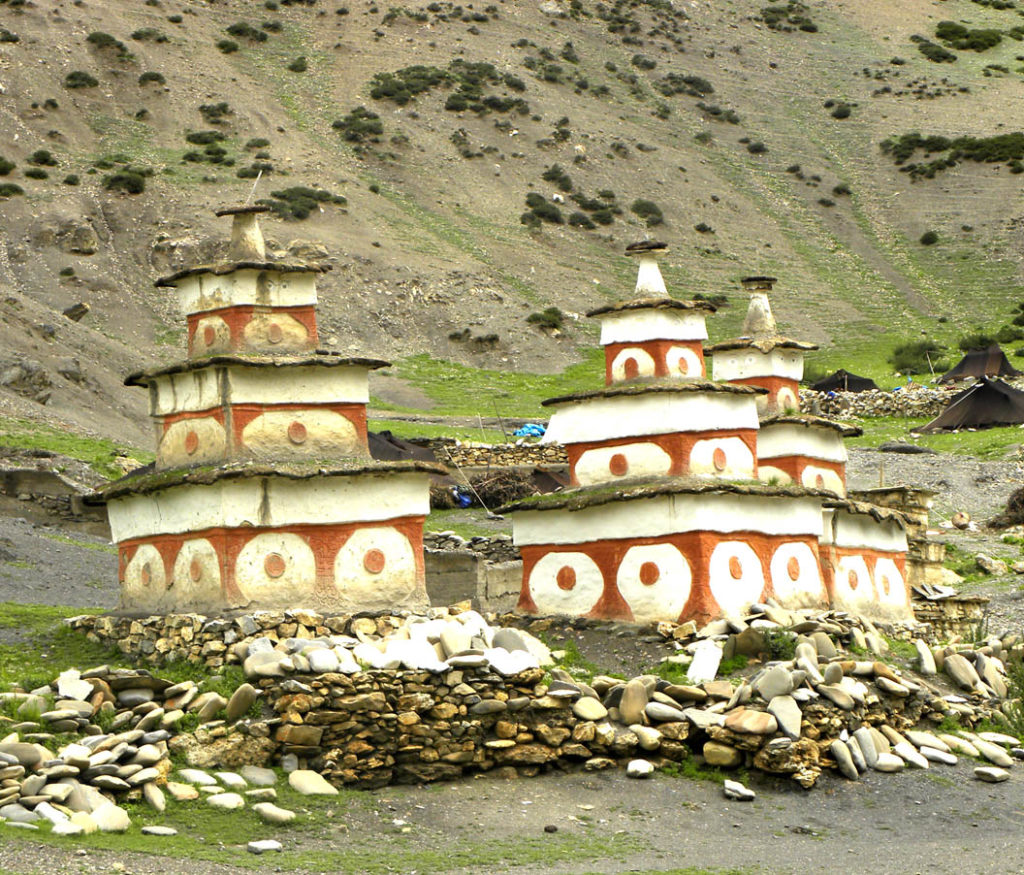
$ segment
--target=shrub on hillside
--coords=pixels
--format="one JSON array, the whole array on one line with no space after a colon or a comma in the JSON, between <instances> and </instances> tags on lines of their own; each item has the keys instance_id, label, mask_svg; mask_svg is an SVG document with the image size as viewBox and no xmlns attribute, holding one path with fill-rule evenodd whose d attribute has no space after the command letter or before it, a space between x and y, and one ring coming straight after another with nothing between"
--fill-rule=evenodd
<instances>
[{"instance_id":1,"label":"shrub on hillside","mask_svg":"<svg viewBox=\"0 0 1024 875\"><path fill-rule=\"evenodd\" d=\"M372 142L379 142L379 138L383 133L383 124L378 114L368 110L364 105L353 109L342 118L332 123L332 128L339 131L342 135L343 139L349 142L360 143L368 140Z\"/></svg>"},{"instance_id":2,"label":"shrub on hillside","mask_svg":"<svg viewBox=\"0 0 1024 875\"><path fill-rule=\"evenodd\" d=\"M289 64L287 68L290 72L299 73L305 73L308 69L308 64L307 59L303 56L301 56L296 58Z\"/></svg>"},{"instance_id":3,"label":"shrub on hillside","mask_svg":"<svg viewBox=\"0 0 1024 875\"><path fill-rule=\"evenodd\" d=\"M12 183L2 183L0 186L0 198L7 198L18 195L22 195L24 193L22 188L16 184Z\"/></svg>"},{"instance_id":4,"label":"shrub on hillside","mask_svg":"<svg viewBox=\"0 0 1024 875\"><path fill-rule=\"evenodd\" d=\"M996 337L984 332L974 332L963 336L958 340L957 345L960 350L965 352L977 349L985 349L997 343Z\"/></svg>"},{"instance_id":5,"label":"shrub on hillside","mask_svg":"<svg viewBox=\"0 0 1024 875\"><path fill-rule=\"evenodd\" d=\"M64 84L66 88L73 89L88 88L97 87L99 84L98 80L88 73L83 71L73 71L65 77Z\"/></svg>"},{"instance_id":6,"label":"shrub on hillside","mask_svg":"<svg viewBox=\"0 0 1024 875\"><path fill-rule=\"evenodd\" d=\"M342 205L348 204L345 196L335 195L323 189L314 189L303 186L294 186L283 190L271 191L270 198L257 200L257 205L268 206L280 217L287 220L302 220L307 218L314 209L319 209L323 203Z\"/></svg>"},{"instance_id":7,"label":"shrub on hillside","mask_svg":"<svg viewBox=\"0 0 1024 875\"><path fill-rule=\"evenodd\" d=\"M223 54L229 54L239 51L239 44L233 40L223 39L216 42L216 46Z\"/></svg>"},{"instance_id":8,"label":"shrub on hillside","mask_svg":"<svg viewBox=\"0 0 1024 875\"><path fill-rule=\"evenodd\" d=\"M527 322L543 328L552 329L559 329L563 328L564 322L564 314L559 308L553 306L545 308L542 312L534 312L527 317Z\"/></svg>"},{"instance_id":9,"label":"shrub on hillside","mask_svg":"<svg viewBox=\"0 0 1024 875\"><path fill-rule=\"evenodd\" d=\"M133 195L140 194L145 190L146 180L145 175L137 170L129 168L125 168L112 174L105 176L103 182L104 189L114 192L122 192Z\"/></svg>"},{"instance_id":10,"label":"shrub on hillside","mask_svg":"<svg viewBox=\"0 0 1024 875\"><path fill-rule=\"evenodd\" d=\"M6 176L17 167L16 163L11 161L4 156L0 156L0 176Z\"/></svg>"},{"instance_id":11,"label":"shrub on hillside","mask_svg":"<svg viewBox=\"0 0 1024 875\"><path fill-rule=\"evenodd\" d=\"M131 57L125 45L119 40L107 33L98 31L89 34L86 39L92 46L98 50L115 50L118 54L118 58L125 59Z\"/></svg>"},{"instance_id":12,"label":"shrub on hillside","mask_svg":"<svg viewBox=\"0 0 1024 875\"><path fill-rule=\"evenodd\" d=\"M818 28L808 14L808 8L803 2L790 2L783 5L774 5L762 7L760 11L760 17L770 29L780 32L791 32L797 30L810 33L817 32Z\"/></svg>"},{"instance_id":13,"label":"shrub on hillside","mask_svg":"<svg viewBox=\"0 0 1024 875\"><path fill-rule=\"evenodd\" d=\"M556 163L546 168L542 175L543 180L555 183L560 190L567 192L572 191L573 187L572 179L559 164Z\"/></svg>"},{"instance_id":14,"label":"shrub on hillside","mask_svg":"<svg viewBox=\"0 0 1024 875\"><path fill-rule=\"evenodd\" d=\"M956 22L950 21L940 21L936 27L935 36L947 45L955 49L982 52L994 47L1002 41L1002 34L999 30L991 29L970 29Z\"/></svg>"},{"instance_id":15,"label":"shrub on hillside","mask_svg":"<svg viewBox=\"0 0 1024 875\"><path fill-rule=\"evenodd\" d=\"M134 31L131 35L132 39L138 41L150 41L158 43L164 43L168 41L168 37L156 28L151 27L147 27Z\"/></svg>"},{"instance_id":16,"label":"shrub on hillside","mask_svg":"<svg viewBox=\"0 0 1024 875\"><path fill-rule=\"evenodd\" d=\"M648 226L652 227L663 223L663 215L660 207L652 201L644 199L638 199L633 202L630 208L633 213L645 220Z\"/></svg>"},{"instance_id":17,"label":"shrub on hillside","mask_svg":"<svg viewBox=\"0 0 1024 875\"><path fill-rule=\"evenodd\" d=\"M231 36L240 39L248 39L254 42L265 42L268 38L267 33L259 29L244 21L239 21L229 26L224 30Z\"/></svg>"},{"instance_id":18,"label":"shrub on hillside","mask_svg":"<svg viewBox=\"0 0 1024 875\"><path fill-rule=\"evenodd\" d=\"M944 350L934 342L925 340L898 345L888 359L896 371L905 374L915 374L930 373L937 370L945 370L948 365L944 357Z\"/></svg>"},{"instance_id":19,"label":"shrub on hillside","mask_svg":"<svg viewBox=\"0 0 1024 875\"><path fill-rule=\"evenodd\" d=\"M930 230L923 233L919 242L925 246L931 246L938 242L939 237L936 231Z\"/></svg>"},{"instance_id":20,"label":"shrub on hillside","mask_svg":"<svg viewBox=\"0 0 1024 875\"><path fill-rule=\"evenodd\" d=\"M161 85L165 84L166 80L163 74L155 71L146 71L139 76L138 82L140 86L144 86L150 83Z\"/></svg>"}]
</instances>

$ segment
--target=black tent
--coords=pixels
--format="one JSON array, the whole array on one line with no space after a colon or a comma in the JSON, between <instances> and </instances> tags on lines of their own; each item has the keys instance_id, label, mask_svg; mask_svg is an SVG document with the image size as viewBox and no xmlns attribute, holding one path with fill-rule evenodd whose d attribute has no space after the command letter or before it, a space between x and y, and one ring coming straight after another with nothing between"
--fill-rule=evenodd
<instances>
[{"instance_id":1,"label":"black tent","mask_svg":"<svg viewBox=\"0 0 1024 875\"><path fill-rule=\"evenodd\" d=\"M378 433L368 432L368 442L371 456L374 460L383 461L395 461L412 459L426 461L436 461L435 454L430 448L418 445L395 436L390 431L386 430Z\"/></svg>"},{"instance_id":2,"label":"black tent","mask_svg":"<svg viewBox=\"0 0 1024 875\"><path fill-rule=\"evenodd\" d=\"M976 349L968 351L957 365L939 378L939 382L950 382L965 379L987 377L1008 377L1021 376L1022 372L1016 369L1010 364L1001 348L995 344L985 349Z\"/></svg>"},{"instance_id":3,"label":"black tent","mask_svg":"<svg viewBox=\"0 0 1024 875\"><path fill-rule=\"evenodd\" d=\"M917 431L925 432L1024 424L1024 391L1017 390L1000 380L992 380L982 377L975 385L957 394L941 414Z\"/></svg>"},{"instance_id":4,"label":"black tent","mask_svg":"<svg viewBox=\"0 0 1024 875\"><path fill-rule=\"evenodd\" d=\"M879 389L873 380L853 374L843 369L839 370L813 383L809 387L812 391L823 392L833 392L837 391L850 392L859 392Z\"/></svg>"}]
</instances>

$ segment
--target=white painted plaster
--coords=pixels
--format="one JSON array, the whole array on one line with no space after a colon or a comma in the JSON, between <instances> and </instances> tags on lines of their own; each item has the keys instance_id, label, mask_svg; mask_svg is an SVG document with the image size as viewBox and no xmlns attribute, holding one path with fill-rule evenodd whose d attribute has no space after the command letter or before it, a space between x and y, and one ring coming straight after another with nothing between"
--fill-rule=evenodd
<instances>
[{"instance_id":1,"label":"white painted plaster","mask_svg":"<svg viewBox=\"0 0 1024 875\"><path fill-rule=\"evenodd\" d=\"M368 399L367 367L358 365L325 367L313 366L277 367L258 367L238 365L220 365L157 377L154 381L156 389L151 401L151 415L158 416L179 412L196 412L224 405L229 399L231 403L277 404L292 401L315 403L366 403Z\"/></svg>"},{"instance_id":2,"label":"white painted plaster","mask_svg":"<svg viewBox=\"0 0 1024 875\"><path fill-rule=\"evenodd\" d=\"M860 555L848 555L840 558L837 564L833 588L833 597L834 607L845 610L863 611L868 610L877 602L875 588L864 557ZM849 579L852 572L855 576L857 583L856 587L851 586Z\"/></svg>"},{"instance_id":3,"label":"white painted plaster","mask_svg":"<svg viewBox=\"0 0 1024 875\"><path fill-rule=\"evenodd\" d=\"M883 605L899 608L909 608L909 599L905 581L894 560L888 557L878 557L875 566L875 585L879 601Z\"/></svg>"},{"instance_id":4,"label":"white painted plaster","mask_svg":"<svg viewBox=\"0 0 1024 875\"><path fill-rule=\"evenodd\" d=\"M692 584L692 573L688 562L679 549L670 544L632 546L624 555L617 572L617 585L620 593L629 606L636 622L643 623L659 620L676 620L690 596ZM640 577L641 566L649 562L658 566L659 577L652 585L644 584Z\"/></svg>"},{"instance_id":5,"label":"white painted plaster","mask_svg":"<svg viewBox=\"0 0 1024 875\"><path fill-rule=\"evenodd\" d=\"M602 596L604 586L603 575L594 560L580 552L548 553L540 559L531 570L528 583L531 595L540 614L558 614L581 615L588 613ZM576 575L574 588L564 591L557 584L557 573L565 566L572 568Z\"/></svg>"},{"instance_id":6,"label":"white painted plaster","mask_svg":"<svg viewBox=\"0 0 1024 875\"><path fill-rule=\"evenodd\" d=\"M868 549L880 552L905 552L907 548L905 531L895 522L890 520L878 521L866 514L852 514L838 508L833 521L833 542L837 547L849 549Z\"/></svg>"},{"instance_id":7,"label":"white painted plaster","mask_svg":"<svg viewBox=\"0 0 1024 875\"><path fill-rule=\"evenodd\" d=\"M424 581L418 579L415 555L411 544L404 534L392 527L370 527L356 530L340 549L334 561L335 583L342 603L364 610L388 609L396 605L410 606L410 598L426 606L428 602ZM384 555L384 567L378 574L365 569L364 558L369 550L380 550Z\"/></svg>"},{"instance_id":8,"label":"white painted plaster","mask_svg":"<svg viewBox=\"0 0 1024 875\"><path fill-rule=\"evenodd\" d=\"M647 395L624 395L586 399L554 410L543 442L567 444L648 435L707 430L710 423L721 429L757 429L758 420L754 396L722 393L681 392L677 393L654 393Z\"/></svg>"},{"instance_id":9,"label":"white painted plaster","mask_svg":"<svg viewBox=\"0 0 1024 875\"><path fill-rule=\"evenodd\" d=\"M565 545L626 538L653 537L693 531L738 532L751 531L774 535L817 535L821 527L821 500L811 497L773 497L749 495L679 494L612 502L571 512L559 511L519 511L514 516L514 540L517 545L545 544Z\"/></svg>"},{"instance_id":10,"label":"white painted plaster","mask_svg":"<svg viewBox=\"0 0 1024 875\"><path fill-rule=\"evenodd\" d=\"M759 460L798 455L810 458L840 463L845 463L848 458L847 451L839 433L829 428L799 425L788 423L768 424L760 426L757 442L757 454Z\"/></svg>"},{"instance_id":11,"label":"white painted plaster","mask_svg":"<svg viewBox=\"0 0 1024 875\"><path fill-rule=\"evenodd\" d=\"M303 323L287 312L273 312L269 313L255 313L243 330L243 338L246 345L254 347L268 347L281 352L291 350L308 348L311 342L308 330ZM277 325L281 331L280 342L272 343L268 337L271 325Z\"/></svg>"},{"instance_id":12,"label":"white painted plaster","mask_svg":"<svg viewBox=\"0 0 1024 875\"><path fill-rule=\"evenodd\" d=\"M316 580L316 566L314 554L307 542L297 534L285 532L265 532L257 535L247 542L238 555L235 568L235 581L244 598L250 602L282 604L293 600L296 604L313 590ZM272 577L266 572L265 561L270 554L276 554L284 560L285 572L279 577Z\"/></svg>"},{"instance_id":13,"label":"white painted plaster","mask_svg":"<svg viewBox=\"0 0 1024 875\"><path fill-rule=\"evenodd\" d=\"M179 304L183 313L188 314L235 305L255 305L285 307L315 305L317 301L315 273L286 272L270 271L263 272L250 269L242 269L218 276L211 273L197 274L181 279L176 285ZM263 280L258 279L262 273Z\"/></svg>"},{"instance_id":14,"label":"white painted plaster","mask_svg":"<svg viewBox=\"0 0 1024 875\"><path fill-rule=\"evenodd\" d=\"M768 407L772 407L777 410L788 410L799 411L799 401L796 393L790 386L781 386L773 395L763 396L759 396L759 400L763 400Z\"/></svg>"},{"instance_id":15,"label":"white painted plaster","mask_svg":"<svg viewBox=\"0 0 1024 875\"><path fill-rule=\"evenodd\" d=\"M766 377L773 376L792 379L799 381L803 375L803 353L799 350L776 348L765 354L754 348L737 349L716 351L713 356L713 369L714 380L728 381L753 377Z\"/></svg>"},{"instance_id":16,"label":"white painted plaster","mask_svg":"<svg viewBox=\"0 0 1024 875\"><path fill-rule=\"evenodd\" d=\"M174 603L176 607L217 605L223 602L221 586L220 560L217 553L209 540L201 538L184 542L175 559L172 576ZM199 571L199 579L195 580L192 575L193 570Z\"/></svg>"},{"instance_id":17,"label":"white painted plaster","mask_svg":"<svg viewBox=\"0 0 1024 875\"><path fill-rule=\"evenodd\" d=\"M770 562L770 575L776 599L787 609L818 606L827 601L827 596L821 576L817 556L807 543L796 542L782 544L776 550ZM793 580L789 573L789 561L795 558L799 565L797 580Z\"/></svg>"},{"instance_id":18,"label":"white painted plaster","mask_svg":"<svg viewBox=\"0 0 1024 875\"><path fill-rule=\"evenodd\" d=\"M222 368L214 366L202 369L164 375L154 379L152 384L150 412L152 416L160 416L178 412L192 412L212 409L223 404L223 394L221 380Z\"/></svg>"},{"instance_id":19,"label":"white painted plaster","mask_svg":"<svg viewBox=\"0 0 1024 875\"><path fill-rule=\"evenodd\" d=\"M271 404L286 401L298 401L312 403L364 403L368 401L368 368L361 365L350 365L326 367L312 366L300 366L284 368L259 368L228 365L231 399L235 403L258 403Z\"/></svg>"},{"instance_id":20,"label":"white painted plaster","mask_svg":"<svg viewBox=\"0 0 1024 875\"><path fill-rule=\"evenodd\" d=\"M224 428L213 416L176 421L164 432L157 447L157 466L161 468L167 467L205 464L224 461L227 454L227 438ZM186 438L190 432L194 432L198 441L198 445L194 453L189 454L186 448Z\"/></svg>"},{"instance_id":21,"label":"white painted plaster","mask_svg":"<svg viewBox=\"0 0 1024 875\"><path fill-rule=\"evenodd\" d=\"M166 589L166 574L162 557L157 549L152 544L140 544L125 569L122 590L122 606L127 608L137 605L144 606L160 598ZM148 583L144 582L146 569L148 569Z\"/></svg>"},{"instance_id":22,"label":"white painted plaster","mask_svg":"<svg viewBox=\"0 0 1024 875\"><path fill-rule=\"evenodd\" d=\"M673 346L666 352L666 366L669 377L701 378L705 376L702 360L693 350L687 347L677 347Z\"/></svg>"},{"instance_id":23,"label":"white painted plaster","mask_svg":"<svg viewBox=\"0 0 1024 875\"><path fill-rule=\"evenodd\" d=\"M758 471L758 479L763 482L775 485L784 485L789 484L793 481L789 474L781 469L768 465L759 462ZM760 449L760 441L758 441L758 449Z\"/></svg>"},{"instance_id":24,"label":"white painted plaster","mask_svg":"<svg viewBox=\"0 0 1024 875\"><path fill-rule=\"evenodd\" d=\"M266 526L284 526L303 523L316 524L381 521L429 513L429 475L422 473L392 473L339 475L303 480L273 477L226 480L209 486L181 485L146 495L130 495L109 500L108 507L113 540L117 542L162 533L175 534L217 527Z\"/></svg>"},{"instance_id":25,"label":"white painted plaster","mask_svg":"<svg viewBox=\"0 0 1024 875\"><path fill-rule=\"evenodd\" d=\"M822 488L827 489L841 496L845 496L846 492L842 479L838 473L828 468L807 464L801 472L801 484L809 488ZM819 476L823 482L820 487L817 481Z\"/></svg>"},{"instance_id":26,"label":"white painted plaster","mask_svg":"<svg viewBox=\"0 0 1024 875\"><path fill-rule=\"evenodd\" d=\"M639 347L626 347L620 351L612 361L611 371L613 381L617 382L638 377L651 377L655 375L656 365L654 359L647 351ZM637 367L637 373L632 377L628 377L626 373L626 364L629 359L633 359Z\"/></svg>"},{"instance_id":27,"label":"white painted plaster","mask_svg":"<svg viewBox=\"0 0 1024 875\"><path fill-rule=\"evenodd\" d=\"M589 485L613 481L625 478L668 475L672 465L672 457L660 447L653 443L637 442L637 443L591 449L583 453L578 460L575 469L575 475L581 485ZM620 478L609 471L609 461L613 456L622 454L626 458L628 467L626 472Z\"/></svg>"},{"instance_id":28,"label":"white painted plaster","mask_svg":"<svg viewBox=\"0 0 1024 875\"><path fill-rule=\"evenodd\" d=\"M707 339L705 310L644 309L619 311L600 316L601 324L600 344L605 345L616 343L634 343L655 340L665 340L686 341Z\"/></svg>"},{"instance_id":29,"label":"white painted plaster","mask_svg":"<svg viewBox=\"0 0 1024 875\"><path fill-rule=\"evenodd\" d=\"M366 448L352 422L341 414L328 410L307 410L286 409L268 411L258 416L245 426L242 432L242 440L245 452L254 456L263 457L270 456L283 459L312 457L321 458L335 458L353 455L368 455ZM306 439L297 445L289 438L288 431L293 423L300 423L306 430Z\"/></svg>"},{"instance_id":30,"label":"white painted plaster","mask_svg":"<svg viewBox=\"0 0 1024 875\"><path fill-rule=\"evenodd\" d=\"M197 321L196 328L192 339L193 353L199 355L214 351L221 352L231 350L231 333L230 328L222 317L217 315L203 317ZM208 345L204 337L207 329L214 329L214 338Z\"/></svg>"},{"instance_id":31,"label":"white painted plaster","mask_svg":"<svg viewBox=\"0 0 1024 875\"><path fill-rule=\"evenodd\" d=\"M691 451L689 461L689 470L691 474L712 476L733 479L754 479L755 459L749 447L737 436L722 438L712 438L696 441ZM726 459L725 468L720 471L715 467L713 457L716 449L721 449L725 454Z\"/></svg>"},{"instance_id":32,"label":"white painted plaster","mask_svg":"<svg viewBox=\"0 0 1024 875\"><path fill-rule=\"evenodd\" d=\"M723 541L715 547L709 560L708 575L709 589L723 612L726 616L741 616L751 603L760 602L765 583L761 563L756 553L750 545L741 541ZM738 579L732 575L729 565L733 556L740 561L741 574Z\"/></svg>"}]
</instances>

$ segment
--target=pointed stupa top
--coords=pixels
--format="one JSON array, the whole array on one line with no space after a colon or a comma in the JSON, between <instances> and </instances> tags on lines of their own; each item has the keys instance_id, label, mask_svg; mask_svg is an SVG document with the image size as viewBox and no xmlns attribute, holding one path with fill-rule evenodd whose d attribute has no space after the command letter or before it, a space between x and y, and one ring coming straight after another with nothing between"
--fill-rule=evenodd
<instances>
[{"instance_id":1,"label":"pointed stupa top","mask_svg":"<svg viewBox=\"0 0 1024 875\"><path fill-rule=\"evenodd\" d=\"M751 296L742 331L743 336L753 338L763 338L774 337L778 335L777 324L771 309L768 293L772 289L775 277L746 277L740 281L742 286L750 292Z\"/></svg>"},{"instance_id":2,"label":"pointed stupa top","mask_svg":"<svg viewBox=\"0 0 1024 875\"><path fill-rule=\"evenodd\" d=\"M637 296L646 297L668 297L667 289L656 259L668 252L668 246L664 242L656 241L641 241L626 246L626 255L639 259L637 282L635 292Z\"/></svg>"},{"instance_id":3,"label":"pointed stupa top","mask_svg":"<svg viewBox=\"0 0 1024 875\"><path fill-rule=\"evenodd\" d=\"M229 215L233 217L231 240L228 251L228 259L237 262L266 260L266 251L265 242L258 221L258 214L270 210L265 206L246 206L242 206L226 208L215 211L215 215L221 217Z\"/></svg>"}]
</instances>

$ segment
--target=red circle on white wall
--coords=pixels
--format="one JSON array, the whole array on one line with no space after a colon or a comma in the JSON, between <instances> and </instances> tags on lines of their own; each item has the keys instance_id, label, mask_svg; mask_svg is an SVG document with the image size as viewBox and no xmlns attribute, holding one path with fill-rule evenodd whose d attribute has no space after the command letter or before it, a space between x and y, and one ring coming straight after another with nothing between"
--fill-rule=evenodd
<instances>
[{"instance_id":1,"label":"red circle on white wall","mask_svg":"<svg viewBox=\"0 0 1024 875\"><path fill-rule=\"evenodd\" d=\"M193 581L198 582L202 575L202 567L200 561L195 557L191 562L189 568L189 576Z\"/></svg>"},{"instance_id":2,"label":"red circle on white wall","mask_svg":"<svg viewBox=\"0 0 1024 875\"><path fill-rule=\"evenodd\" d=\"M789 559L787 563L787 572L791 580L794 581L798 580L800 573L800 564L797 558L794 556Z\"/></svg>"},{"instance_id":3,"label":"red circle on white wall","mask_svg":"<svg viewBox=\"0 0 1024 875\"><path fill-rule=\"evenodd\" d=\"M564 566L557 571L556 579L556 583L559 589L566 591L572 590L576 584L576 572L571 566Z\"/></svg>"},{"instance_id":4,"label":"red circle on white wall","mask_svg":"<svg viewBox=\"0 0 1024 875\"><path fill-rule=\"evenodd\" d=\"M272 323L268 329L268 338L271 343L275 344L279 343L283 340L284 334L280 325L276 323Z\"/></svg>"},{"instance_id":5,"label":"red circle on white wall","mask_svg":"<svg viewBox=\"0 0 1024 875\"><path fill-rule=\"evenodd\" d=\"M656 583L659 579L661 575L658 565L652 561L647 561L642 564L639 570L639 578L641 583L646 586L650 586Z\"/></svg>"},{"instance_id":6,"label":"red circle on white wall","mask_svg":"<svg viewBox=\"0 0 1024 875\"><path fill-rule=\"evenodd\" d=\"M627 380L636 378L639 374L639 366L635 358L629 357L623 363L623 367L624 375Z\"/></svg>"},{"instance_id":7,"label":"red circle on white wall","mask_svg":"<svg viewBox=\"0 0 1024 875\"><path fill-rule=\"evenodd\" d=\"M725 470L728 461L726 453L721 447L716 447L712 456L712 460L715 470L720 472Z\"/></svg>"},{"instance_id":8,"label":"red circle on white wall","mask_svg":"<svg viewBox=\"0 0 1024 875\"><path fill-rule=\"evenodd\" d=\"M286 569L286 563L283 557L277 553L271 553L266 556L264 563L264 569L269 578L280 578L284 573Z\"/></svg>"},{"instance_id":9,"label":"red circle on white wall","mask_svg":"<svg viewBox=\"0 0 1024 875\"><path fill-rule=\"evenodd\" d=\"M206 346L212 346L216 339L216 331L212 326L208 325L203 329L203 341Z\"/></svg>"},{"instance_id":10,"label":"red circle on white wall","mask_svg":"<svg viewBox=\"0 0 1024 875\"><path fill-rule=\"evenodd\" d=\"M730 575L735 579L740 579L743 575L743 568L740 559L736 556L731 556L728 563Z\"/></svg>"},{"instance_id":11,"label":"red circle on white wall","mask_svg":"<svg viewBox=\"0 0 1024 875\"><path fill-rule=\"evenodd\" d=\"M859 576L855 570L850 570L847 577L848 583L851 589L856 590L859 584Z\"/></svg>"},{"instance_id":12,"label":"red circle on white wall","mask_svg":"<svg viewBox=\"0 0 1024 875\"><path fill-rule=\"evenodd\" d=\"M289 426L287 432L288 438L290 442L297 445L301 445L307 440L308 434L308 430L301 422L293 421Z\"/></svg>"},{"instance_id":13,"label":"red circle on white wall","mask_svg":"<svg viewBox=\"0 0 1024 875\"><path fill-rule=\"evenodd\" d=\"M609 472L615 476L623 476L628 472L629 468L628 461L625 455L620 453L615 453L609 460Z\"/></svg>"},{"instance_id":14,"label":"red circle on white wall","mask_svg":"<svg viewBox=\"0 0 1024 875\"><path fill-rule=\"evenodd\" d=\"M363 565L365 570L372 574L378 574L383 571L386 563L386 559L384 553L378 549L371 549L366 552L363 558Z\"/></svg>"},{"instance_id":15,"label":"red circle on white wall","mask_svg":"<svg viewBox=\"0 0 1024 875\"><path fill-rule=\"evenodd\" d=\"M192 456L196 452L199 446L199 439L197 434L194 429L190 429L185 436L184 447L187 454Z\"/></svg>"}]
</instances>

